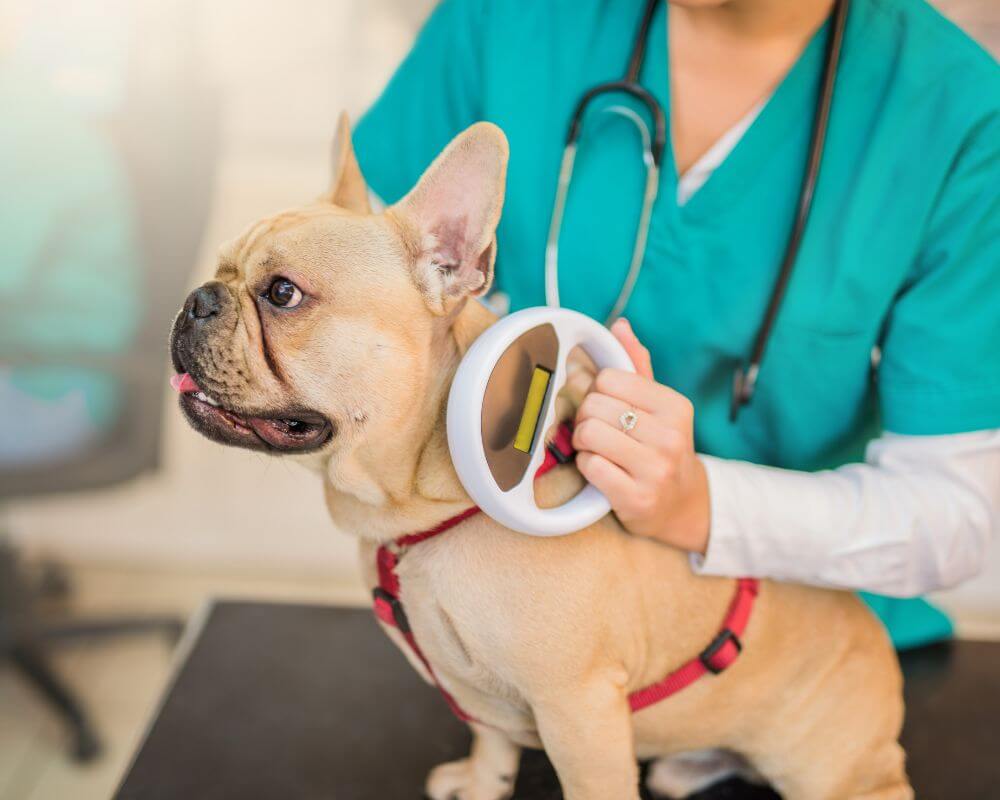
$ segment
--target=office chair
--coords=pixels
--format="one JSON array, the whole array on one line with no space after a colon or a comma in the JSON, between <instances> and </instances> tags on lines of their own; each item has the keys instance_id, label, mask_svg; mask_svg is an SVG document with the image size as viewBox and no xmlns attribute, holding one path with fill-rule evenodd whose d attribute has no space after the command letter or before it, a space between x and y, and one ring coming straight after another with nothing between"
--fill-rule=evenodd
<instances>
[{"instance_id":1,"label":"office chair","mask_svg":"<svg viewBox=\"0 0 1000 800\"><path fill-rule=\"evenodd\" d=\"M179 36L171 72L160 63L145 73L141 70L143 31L136 31L131 37L134 63L128 73L131 79L140 74L143 85L128 84L120 110L107 120L107 132L121 152L137 208L142 276L141 325L125 352L104 356L81 352L18 352L7 366L79 367L113 376L121 388L120 414L99 440L62 461L0 470L0 503L45 494L90 490L115 485L157 468L160 460L160 432L165 392L166 340L172 316L181 303L190 269L194 264L208 214L218 145L218 103L197 72L198 59L192 37ZM82 706L49 664L48 648L68 639L99 638L144 632L164 632L176 639L182 622L172 617L145 616L86 620L57 626L42 624L37 613L39 596L64 590L65 579L50 567L45 580L33 582L14 549L0 530L0 658L8 658L20 673L41 692L68 725L72 735L71 755L82 761L98 755L100 741Z\"/></svg>"}]
</instances>

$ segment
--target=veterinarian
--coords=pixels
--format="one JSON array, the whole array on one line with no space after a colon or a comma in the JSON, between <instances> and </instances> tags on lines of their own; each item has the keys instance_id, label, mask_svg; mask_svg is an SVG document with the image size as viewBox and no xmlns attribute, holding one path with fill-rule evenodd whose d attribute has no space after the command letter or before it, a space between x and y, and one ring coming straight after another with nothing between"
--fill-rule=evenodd
<instances>
[{"instance_id":1,"label":"veterinarian","mask_svg":"<svg viewBox=\"0 0 1000 800\"><path fill-rule=\"evenodd\" d=\"M978 572L1000 520L1000 67L978 45L921 0L852 0L846 14L822 153L807 223L760 359L754 353L802 202L834 29L835 0L676 0L652 3L637 82L664 112L666 136L640 269L614 332L632 355L639 375L603 372L578 415L575 437L580 471L607 495L626 529L690 551L692 568L703 574L761 577L862 591L901 648L950 636L948 617L919 596L963 582ZM399 199L452 136L479 119L501 125L511 144L507 199L499 233L498 285L512 309L545 304L546 249L569 120L586 90L624 76L648 0L551 0L446 0L434 11L411 51L357 130L354 143L371 189L388 203ZM636 117L655 135L650 106L610 92L595 99L583 112L574 171L559 229L557 288L561 304L604 320L626 282L641 223L648 171ZM733 402L733 371L754 389L749 403ZM627 411L636 412L634 428L621 423Z\"/></svg>"}]
</instances>

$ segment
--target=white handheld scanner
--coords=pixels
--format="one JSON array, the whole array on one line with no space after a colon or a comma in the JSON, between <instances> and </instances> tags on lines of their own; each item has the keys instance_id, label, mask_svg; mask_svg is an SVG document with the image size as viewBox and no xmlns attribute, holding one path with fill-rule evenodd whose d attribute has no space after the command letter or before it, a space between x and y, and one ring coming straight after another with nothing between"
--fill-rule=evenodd
<instances>
[{"instance_id":1,"label":"white handheld scanner","mask_svg":"<svg viewBox=\"0 0 1000 800\"><path fill-rule=\"evenodd\" d=\"M544 434L555 423L555 397L566 381L566 359L575 346L581 346L598 367L635 371L629 356L607 328L585 315L567 309L533 307L506 316L482 333L469 349L458 367L450 392L447 410L447 436L452 459L463 487L485 513L507 527L526 534L541 536L563 535L585 528L610 512L610 503L600 491L590 484L563 505L542 509L537 504L534 492L534 476L545 457Z\"/></svg>"}]
</instances>

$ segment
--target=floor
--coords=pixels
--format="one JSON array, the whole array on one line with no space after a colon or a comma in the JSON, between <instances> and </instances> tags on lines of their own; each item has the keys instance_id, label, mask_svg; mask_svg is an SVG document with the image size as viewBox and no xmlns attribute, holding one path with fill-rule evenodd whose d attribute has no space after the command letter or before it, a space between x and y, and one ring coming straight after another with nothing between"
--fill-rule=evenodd
<instances>
[{"instance_id":1,"label":"floor","mask_svg":"<svg viewBox=\"0 0 1000 800\"><path fill-rule=\"evenodd\" d=\"M92 764L77 765L66 756L67 739L57 719L9 666L0 665L0 800L107 800L116 788L171 673L172 645L159 635L144 635L91 644L65 644L53 656L60 675L76 690L90 712L105 746L102 756ZM76 616L147 612L176 614L187 619L209 596L250 597L289 601L307 601L361 604L366 596L359 585L334 585L314 577L288 576L283 578L246 573L224 574L191 574L88 566L74 568L71 577L74 587L73 612Z\"/></svg>"}]
</instances>

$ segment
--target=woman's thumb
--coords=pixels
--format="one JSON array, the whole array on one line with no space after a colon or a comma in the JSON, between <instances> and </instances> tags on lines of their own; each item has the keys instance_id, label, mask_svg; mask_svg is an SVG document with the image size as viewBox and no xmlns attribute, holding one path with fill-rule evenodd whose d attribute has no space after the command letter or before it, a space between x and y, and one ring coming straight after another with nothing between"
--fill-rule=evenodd
<instances>
[{"instance_id":1,"label":"woman's thumb","mask_svg":"<svg viewBox=\"0 0 1000 800\"><path fill-rule=\"evenodd\" d=\"M612 324L611 331L615 337L622 345L631 359L638 374L653 380L650 352L640 343L626 317L621 317Z\"/></svg>"}]
</instances>

